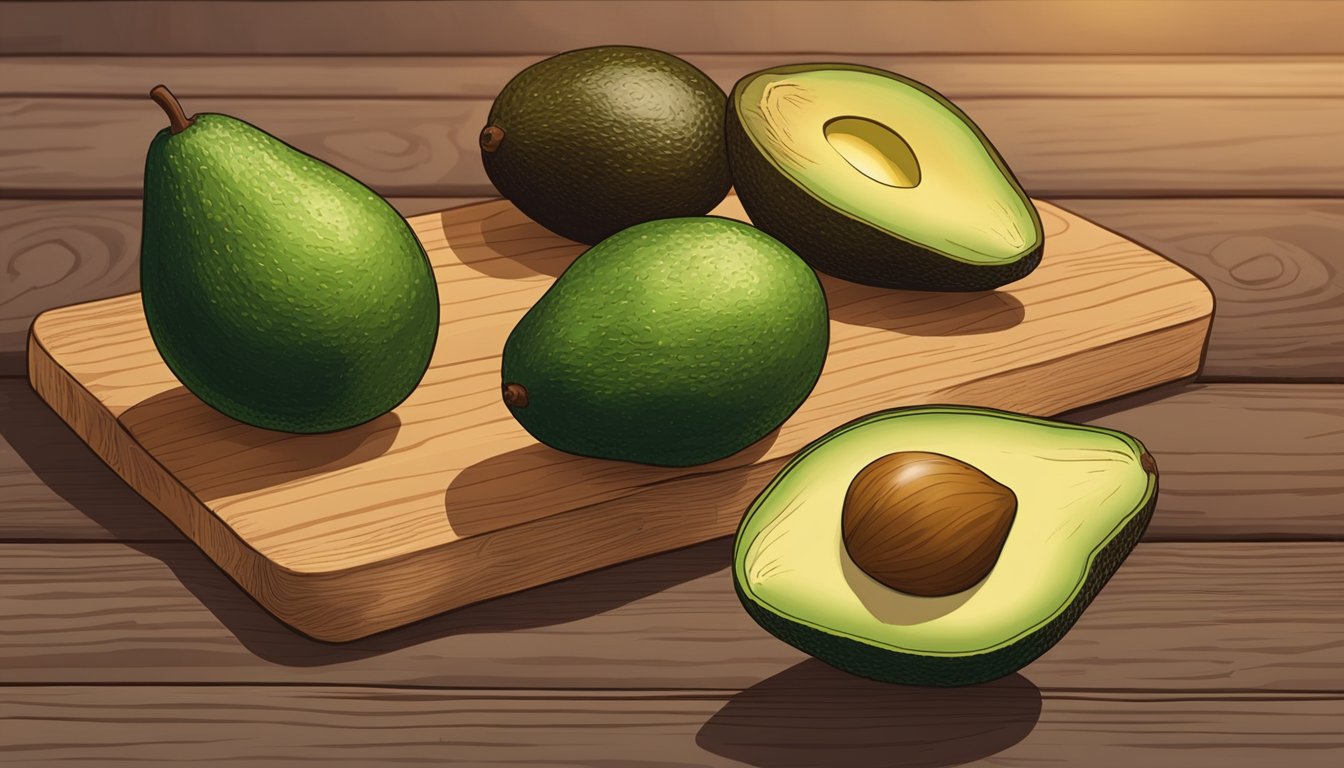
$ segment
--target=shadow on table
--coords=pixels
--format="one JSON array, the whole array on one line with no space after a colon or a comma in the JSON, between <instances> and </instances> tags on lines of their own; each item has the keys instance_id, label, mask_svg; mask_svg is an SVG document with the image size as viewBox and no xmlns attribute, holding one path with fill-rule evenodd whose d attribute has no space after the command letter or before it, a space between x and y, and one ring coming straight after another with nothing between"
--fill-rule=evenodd
<instances>
[{"instance_id":1,"label":"shadow on table","mask_svg":"<svg viewBox=\"0 0 1344 768\"><path fill-rule=\"evenodd\" d=\"M471 606L360 640L339 644L320 642L295 632L266 611L217 567L156 510L128 487L23 383L0 388L0 438L48 489L89 520L84 523L73 511L64 515L69 521L36 520L26 528L20 520L0 520L6 536L13 540L109 541L128 546L163 563L189 592L248 650L268 662L287 666L310 667L356 661L452 635L501 632L563 624L601 614L665 589L718 571L730 564L731 540L723 539L594 572Z\"/></svg>"},{"instance_id":2,"label":"shadow on table","mask_svg":"<svg viewBox=\"0 0 1344 768\"><path fill-rule=\"evenodd\" d=\"M736 695L701 728L696 739L698 746L715 754L762 768L783 768L787 766L844 766L848 768L939 768L964 764L997 754L1024 739L1034 728L1041 713L1041 693L1028 679L1016 674L1000 680L967 688L925 688L884 684L840 672L816 660L806 660Z\"/></svg>"},{"instance_id":3,"label":"shadow on table","mask_svg":"<svg viewBox=\"0 0 1344 768\"><path fill-rule=\"evenodd\" d=\"M725 539L604 569L470 606L355 641L336 643L314 640L295 631L271 615L191 544L170 549L144 547L140 549L165 563L186 588L253 654L271 663L296 667L313 667L357 661L447 637L481 633L499 633L565 624L602 614L674 586L719 571L731 562L731 541Z\"/></svg>"},{"instance_id":4,"label":"shadow on table","mask_svg":"<svg viewBox=\"0 0 1344 768\"><path fill-rule=\"evenodd\" d=\"M183 537L173 525L119 478L38 396L24 380L0 382L0 454L4 453L4 443L45 486L46 490L63 500L72 510L49 512L34 518L31 507L18 507L14 519L0 519L4 538L19 540L26 536L41 539L64 537L74 540L142 541L183 541Z\"/></svg>"},{"instance_id":5,"label":"shadow on table","mask_svg":"<svg viewBox=\"0 0 1344 768\"><path fill-rule=\"evenodd\" d=\"M510 209L504 209L483 220L476 226L475 237L463 236L452 241L453 252L463 264L484 275L506 279L527 278L542 275L557 277L588 247L557 235ZM445 225L457 218L451 210L442 214Z\"/></svg>"},{"instance_id":6,"label":"shadow on table","mask_svg":"<svg viewBox=\"0 0 1344 768\"><path fill-rule=\"evenodd\" d=\"M205 503L351 467L385 454L394 442L402 424L396 412L386 413L362 424L338 431L316 434L291 433L254 427L240 422L208 406L185 387L180 385L147 398L124 411L118 419L122 426L171 473L180 478L188 478L196 496Z\"/></svg>"},{"instance_id":7,"label":"shadow on table","mask_svg":"<svg viewBox=\"0 0 1344 768\"><path fill-rule=\"evenodd\" d=\"M766 454L780 435L777 429L729 457L693 468L652 466L571 455L542 444L533 444L492 456L465 468L451 481L444 495L445 513L454 532L464 538L536 520L543 505L536 500L562 498L575 507L588 505L611 489L651 487L680 481L690 476L722 475L714 481L716 498L728 497L750 482L762 483L745 473L730 470L754 464Z\"/></svg>"},{"instance_id":8,"label":"shadow on table","mask_svg":"<svg viewBox=\"0 0 1344 768\"><path fill-rule=\"evenodd\" d=\"M1013 328L1025 319L1026 309L1018 298L1006 290L975 292L924 292L892 290L850 282L823 274L818 275L825 291L832 321L849 325L864 326L920 337L956 337L995 333Z\"/></svg>"}]
</instances>

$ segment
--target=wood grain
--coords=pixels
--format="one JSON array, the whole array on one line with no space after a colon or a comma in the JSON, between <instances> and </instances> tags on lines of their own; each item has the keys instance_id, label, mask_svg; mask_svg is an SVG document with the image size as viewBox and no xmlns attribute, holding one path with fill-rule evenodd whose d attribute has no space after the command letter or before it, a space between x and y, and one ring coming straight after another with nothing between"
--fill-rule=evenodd
<instances>
[{"instance_id":1,"label":"wood grain","mask_svg":"<svg viewBox=\"0 0 1344 768\"><path fill-rule=\"evenodd\" d=\"M686 52L843 51L881 53L1336 54L1344 52L1338 29L1344 25L1344 11L1332 3L1280 0L1270 9L1256 0L1142 2L1138 0L1095 0L1085 3L1058 3L1045 0L938 2L747 2L735 0L687 5L669 0L634 3L481 0L449 3L395 2L197 2L184 5L152 2L0 3L0 50L13 53L216 54L284 54L545 53L592 45L622 43Z\"/></svg>"},{"instance_id":2,"label":"wood grain","mask_svg":"<svg viewBox=\"0 0 1344 768\"><path fill-rule=\"evenodd\" d=\"M1178 384L1064 415L1064 419L1118 428L1140 436L1161 466L1161 491L1157 511L1145 537L1150 541L1209 540L1344 539L1344 448L1344 386L1249 384L1182 385ZM0 486L7 490L0 500L0 541L181 540L181 534L118 477L33 393L25 380L0 380Z\"/></svg>"},{"instance_id":3,"label":"wood grain","mask_svg":"<svg viewBox=\"0 0 1344 768\"><path fill-rule=\"evenodd\" d=\"M545 55L446 56L0 56L0 95L7 97L76 96L144 100L150 87L165 81L180 98L359 98L492 99L515 74L546 57ZM1182 97L1283 98L1344 97L1344 59L1337 57L1279 56L1257 59L1244 56L1137 56L947 55L764 52L760 53L688 54L684 57L727 90L743 75L768 67L810 61L846 61L895 71L926 83L953 98Z\"/></svg>"},{"instance_id":4,"label":"wood grain","mask_svg":"<svg viewBox=\"0 0 1344 768\"><path fill-rule=\"evenodd\" d=\"M478 136L489 109L488 100L391 100L307 99L300 104L273 100L209 99L184 102L188 113L220 112L251 122L302 150L334 164L388 196L486 196L495 194L480 163ZM7 152L0 156L0 196L40 196L73 189L85 195L137 196L142 187L145 152L151 139L166 124L164 114L148 99L59 98L61 99L0 99L0 119L5 120Z\"/></svg>"},{"instance_id":5,"label":"wood grain","mask_svg":"<svg viewBox=\"0 0 1344 768\"><path fill-rule=\"evenodd\" d=\"M857 768L888 767L895 753L906 768L931 768L968 763L1003 766L1057 765L1060 754L1087 755L1087 765L1101 768L1217 766L1236 768L1335 766L1344 755L1344 738L1336 727L1344 712L1344 700L1337 696L1195 696L1041 692L1023 678L968 690L924 690L836 680L821 691L796 686L815 671L806 667L789 679L771 680L745 692L694 695L503 692L419 692L372 688L13 687L0 700L0 717L21 724L0 748L0 756L27 765L89 761L108 767L174 763L191 754L193 763L272 766L321 761L324 765L444 764L555 766L796 766L841 765Z\"/></svg>"},{"instance_id":6,"label":"wood grain","mask_svg":"<svg viewBox=\"0 0 1344 768\"><path fill-rule=\"evenodd\" d=\"M734 595L729 569L731 542L720 540L538 588L343 645L321 644L298 635L263 611L188 544L0 544L6 576L0 583L0 612L7 630L0 634L0 678L11 684L230 684L375 685L455 688L741 689L786 671L807 657L756 627ZM1344 684L1344 543L1141 543L1066 637L1021 673L1039 688L1216 693L1234 691L1341 693Z\"/></svg>"},{"instance_id":7,"label":"wood grain","mask_svg":"<svg viewBox=\"0 0 1344 768\"><path fill-rule=\"evenodd\" d=\"M444 311L434 361L420 386L396 411L361 427L327 435L285 435L244 426L209 409L176 382L149 339L137 294L49 312L33 322L28 369L36 391L122 476L269 608L308 634L344 641L471 602L732 532L747 500L803 445L853 418L890 405L945 402L978 404L1031 413L1054 413L1195 373L1212 309L1211 296L1197 279L1153 254L1047 204L1039 204L1050 247L1040 269L1004 290L979 294L905 294L825 279L833 326L826 371L807 401L780 430L731 458L689 469L657 468L571 457L539 445L515 423L498 397L498 354L511 327L581 249L532 223L504 200L411 220L436 269ZM717 213L745 217L732 196ZM1111 308L1138 295L1124 306L1122 323Z\"/></svg>"},{"instance_id":8,"label":"wood grain","mask_svg":"<svg viewBox=\"0 0 1344 768\"><path fill-rule=\"evenodd\" d=\"M1151 201L1115 200L1069 200L1061 204L1172 259L1203 278L1215 293L1217 309L1201 377L1206 380L1303 379L1344 382L1344 248L1344 200L1173 200Z\"/></svg>"},{"instance_id":9,"label":"wood grain","mask_svg":"<svg viewBox=\"0 0 1344 768\"><path fill-rule=\"evenodd\" d=\"M1344 98L1160 97L1104 98L1081 97L957 98L958 104L982 127L1032 196L1213 196L1336 195L1344 185L1344 156L1337 152L1337 126L1344 122ZM187 112L222 112L253 123L301 149L338 166L388 196L492 195L493 191L479 161L478 135L489 113L490 99L394 98L354 99L310 98L298 105L283 99L205 97L185 100ZM0 98L0 119L5 121L7 152L0 156L0 197L137 196L142 186L144 149L166 122L162 112L147 99L60 97Z\"/></svg>"},{"instance_id":10,"label":"wood grain","mask_svg":"<svg viewBox=\"0 0 1344 768\"><path fill-rule=\"evenodd\" d=\"M6 276L0 284L0 376L22 375L27 367L22 353L33 317L46 309L137 291L139 284L139 256L141 201L137 200L0 200L0 273ZM404 215L409 216L477 202L482 198L393 198L389 201Z\"/></svg>"},{"instance_id":11,"label":"wood grain","mask_svg":"<svg viewBox=\"0 0 1344 768\"><path fill-rule=\"evenodd\" d=\"M1203 278L1216 295L1216 311L1202 372L1214 379L1332 380L1344 377L1338 362L1344 358L1344 302L1341 298L1344 271L1344 202L1328 199L1141 199L1095 200L1065 199L1056 202L1171 259ZM29 325L36 314L49 308L118 295L137 287L140 201L101 200L0 200L0 264L12 280L0 285L0 375L23 375L27 368L23 352ZM479 198L393 198L393 202L406 216L468 204Z\"/></svg>"},{"instance_id":12,"label":"wood grain","mask_svg":"<svg viewBox=\"0 0 1344 768\"><path fill-rule=\"evenodd\" d=\"M1344 540L1344 391L1344 385L1202 384L1167 388L1117 402L1065 414L1064 420L1107 426L1138 435L1158 460L1161 472L1160 502L1149 534L1152 539L1295 538L1318 536Z\"/></svg>"}]
</instances>

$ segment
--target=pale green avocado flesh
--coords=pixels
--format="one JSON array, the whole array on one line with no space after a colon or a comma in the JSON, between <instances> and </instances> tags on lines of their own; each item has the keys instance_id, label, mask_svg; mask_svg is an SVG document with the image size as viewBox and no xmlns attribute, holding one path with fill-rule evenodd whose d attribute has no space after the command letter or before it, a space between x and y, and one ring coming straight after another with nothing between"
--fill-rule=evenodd
<instances>
[{"instance_id":1,"label":"pale green avocado flesh","mask_svg":"<svg viewBox=\"0 0 1344 768\"><path fill-rule=\"evenodd\" d=\"M778 169L817 198L855 218L952 259L972 264L1012 263L1040 246L1040 225L1033 207L974 124L939 95L899 76L860 69L825 68L805 71L790 68L763 74L747 82L738 98L744 127Z\"/></svg>"},{"instance_id":2,"label":"pale green avocado flesh","mask_svg":"<svg viewBox=\"0 0 1344 768\"><path fill-rule=\"evenodd\" d=\"M1106 429L1066 424L998 411L965 407L922 407L883 412L841 428L812 444L788 464L748 510L735 539L734 577L740 597L754 617L778 636L843 669L879 679L929 685L965 685L1011 674L1045 651L1063 635L1139 538L1151 514L1157 488L1156 469L1140 442L1127 435ZM1013 490L1019 502L1016 517L997 563L982 581L966 591L943 597L918 597L895 591L868 577L848 556L841 537L840 517L846 490L856 474L875 459L902 450L945 454L972 466Z\"/></svg>"}]
</instances>

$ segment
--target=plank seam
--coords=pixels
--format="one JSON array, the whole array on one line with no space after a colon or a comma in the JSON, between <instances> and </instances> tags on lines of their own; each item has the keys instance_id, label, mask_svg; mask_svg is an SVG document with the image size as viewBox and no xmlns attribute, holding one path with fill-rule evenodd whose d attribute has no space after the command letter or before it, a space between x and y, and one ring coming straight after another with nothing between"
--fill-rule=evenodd
<instances>
[{"instance_id":1,"label":"plank seam","mask_svg":"<svg viewBox=\"0 0 1344 768\"><path fill-rule=\"evenodd\" d=\"M1344 54L1325 51L1284 53L1276 52L1214 53L1188 52L1169 52L1097 53L1088 50L1015 52L1001 51L855 50L807 50L797 51L768 49L743 51L663 49L670 53L683 57L764 57L822 56L835 57L899 57L958 60L971 59L996 61L1005 60L1058 60L1069 63L1131 63L1196 62L1211 63L1277 61L1305 63L1337 63L1344 59ZM540 50L495 50L483 51L461 50L451 52L424 50L352 53L348 51L244 52L223 51L198 54L183 52L72 51L68 52L34 52L4 54L0 59L85 58L128 59L305 59L328 58L366 59L431 58L471 58L550 57L562 51L554 49ZM73 0L30 0L35 5ZM8 0L7 4L22 0Z\"/></svg>"},{"instance_id":2,"label":"plank seam","mask_svg":"<svg viewBox=\"0 0 1344 768\"><path fill-rule=\"evenodd\" d=\"M210 688L224 689L272 688L386 691L414 691L438 693L466 699L495 700L534 700L538 699L584 701L620 700L717 700L734 696L751 688L646 687L642 688L574 687L530 688L475 686L441 686L402 684L349 683L311 681L288 682L186 681L160 682L133 681L121 682L100 681L84 682L20 682L0 681L0 690L30 688ZM1093 700L1134 702L1161 701L1237 701L1344 700L1344 690L1237 688L1218 689L1082 688L1042 686L1036 688L1045 699L1082 701Z\"/></svg>"},{"instance_id":3,"label":"plank seam","mask_svg":"<svg viewBox=\"0 0 1344 768\"><path fill-rule=\"evenodd\" d=\"M1020 92L1002 91L981 93L959 91L954 88L943 88L940 92L957 101L1109 101L1124 100L1165 101L1222 101L1343 100L1344 94L1322 95L1283 94L1273 92L1210 96L1195 92L1146 94L1142 93L1044 93L1027 90ZM394 93L352 93L331 94L295 92L291 93L210 92L206 95L193 95L189 88L179 92L184 99L228 99L271 102L336 101L369 102L413 101L458 102L491 102L495 96L489 93L402 92ZM148 101L147 95L132 92L24 91L8 92L0 91L0 99L16 100L85 101L91 100L112 101Z\"/></svg>"},{"instance_id":4,"label":"plank seam","mask_svg":"<svg viewBox=\"0 0 1344 768\"><path fill-rule=\"evenodd\" d=\"M1344 199L1344 188L1337 190L1272 188L1242 189L1201 189L1191 188L1131 189L1085 192L1037 187L1030 190L1032 197L1048 202L1078 200L1123 201L1127 200L1158 201L1279 200L1333 202ZM142 188L116 187L100 187L91 185L84 187L35 188L29 187L0 187L0 201L61 201L142 200ZM438 188L419 185L400 187L383 187L377 190L381 196L392 198L498 198L499 194L492 185L447 185Z\"/></svg>"}]
</instances>

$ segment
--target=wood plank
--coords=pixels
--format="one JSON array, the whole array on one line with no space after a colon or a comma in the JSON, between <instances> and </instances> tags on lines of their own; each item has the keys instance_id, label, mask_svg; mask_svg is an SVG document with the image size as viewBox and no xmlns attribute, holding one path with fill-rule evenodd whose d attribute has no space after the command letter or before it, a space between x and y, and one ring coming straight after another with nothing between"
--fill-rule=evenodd
<instances>
[{"instance_id":1,"label":"wood plank","mask_svg":"<svg viewBox=\"0 0 1344 768\"><path fill-rule=\"evenodd\" d=\"M732 532L740 511L793 452L851 419L894 404L972 404L1036 414L1055 413L1195 373L1213 305L1204 284L1168 261L1045 203L1037 204L1051 252L1038 269L1009 287L981 294L903 294L824 278L831 318L827 366L806 402L778 429L756 444L711 464L672 469L586 459L541 446L515 422L499 397L499 353L510 330L582 247L544 231L503 200L410 220L435 266L443 315L434 359L419 386L394 412L361 427L327 435L282 435L240 424L211 410L183 388L157 354L136 295L51 311L34 321L29 348L29 378L40 395L123 477L269 608L301 630L325 640L349 640L461 605ZM741 204L731 195L714 213L744 220ZM1143 308L1120 307L1126 298L1142 295Z\"/></svg>"},{"instance_id":2,"label":"wood plank","mask_svg":"<svg viewBox=\"0 0 1344 768\"><path fill-rule=\"evenodd\" d=\"M1337 244L1344 240L1344 201L1325 199L1147 199L1093 200L1067 199L1058 203L1171 259L1203 278L1217 297L1214 323L1202 370L1204 376L1215 379L1342 380L1340 360L1344 359L1344 253ZM12 279L0 285L0 375L22 375L26 369L23 351L29 325L37 313L59 306L118 295L138 288L139 200L0 200L0 269ZM466 204L481 198L396 198L392 201L406 216Z\"/></svg>"},{"instance_id":3,"label":"wood plank","mask_svg":"<svg viewBox=\"0 0 1344 768\"><path fill-rule=\"evenodd\" d=\"M1149 530L1151 539L1323 538L1344 539L1344 385L1201 384L1170 387L1064 415L1065 420L1111 427L1139 436L1157 459L1161 472L1159 505Z\"/></svg>"},{"instance_id":4,"label":"wood plank","mask_svg":"<svg viewBox=\"0 0 1344 768\"><path fill-rule=\"evenodd\" d=\"M492 56L142 56L0 56L0 95L7 97L87 96L143 100L149 89L163 80L181 98L471 98L492 99L515 74L546 56L536 54ZM1063 97L1344 97L1344 61L1337 57L1276 56L1271 58L1166 56L916 55L884 54L730 53L726 54L689 54L684 57L727 90L742 76L766 67L810 61L838 60L891 70L924 82L954 98Z\"/></svg>"},{"instance_id":5,"label":"wood plank","mask_svg":"<svg viewBox=\"0 0 1344 768\"><path fill-rule=\"evenodd\" d=\"M0 5L0 49L14 53L211 54L256 54L542 53L616 42L680 51L846 51L880 53L1334 54L1344 52L1338 30L1344 23L1344 11L1332 3L1280 0L1271 9L1257 0L1227 0L1213 5L1195 0L1171 0L1161 3L1115 0L1065 4L1043 0L870 3L857 1L760 3L728 0L691 6L669 0L625 4L523 0L476 1L447 3L383 2L372 4L329 2L199 2L186 5L150 2L6 2Z\"/></svg>"},{"instance_id":6,"label":"wood plank","mask_svg":"<svg viewBox=\"0 0 1344 768\"><path fill-rule=\"evenodd\" d=\"M1344 200L1068 200L1061 205L1149 247L1186 267L1206 281L1216 296L1216 314L1200 378L1207 380L1282 378L1344 382L1344 249Z\"/></svg>"},{"instance_id":7,"label":"wood plank","mask_svg":"<svg viewBox=\"0 0 1344 768\"><path fill-rule=\"evenodd\" d=\"M141 201L137 200L0 200L0 273L7 277L0 285L0 376L23 375L26 369L23 353L29 327L34 317L46 309L137 291L139 284L138 265ZM393 198L390 202L404 215L411 216L482 201L471 198Z\"/></svg>"},{"instance_id":8,"label":"wood plank","mask_svg":"<svg viewBox=\"0 0 1344 768\"><path fill-rule=\"evenodd\" d=\"M252 122L297 147L334 164L388 196L487 196L495 194L481 166L478 136L488 113L488 100L305 100L299 103L271 100L209 99L185 103L188 112L221 112ZM151 102L96 98L0 100L0 118L7 123L6 152L0 155L0 197L64 195L61 190L78 190L78 196L137 196L142 188L144 152L166 118Z\"/></svg>"},{"instance_id":9,"label":"wood plank","mask_svg":"<svg viewBox=\"0 0 1344 768\"><path fill-rule=\"evenodd\" d=\"M1141 437L1161 467L1161 491L1157 511L1145 537L1150 541L1199 540L1344 539L1344 448L1344 388L1312 385L1195 385L1174 385L1065 415L1066 419L1122 429ZM181 535L95 456L22 380L0 380L0 515L0 541L181 540Z\"/></svg>"},{"instance_id":10,"label":"wood plank","mask_svg":"<svg viewBox=\"0 0 1344 768\"><path fill-rule=\"evenodd\" d=\"M0 375L22 375L26 367L23 355L28 329L34 317L49 308L138 290L141 202L137 200L62 201L58 202L0 200L0 273L7 277L0 285Z\"/></svg>"},{"instance_id":11,"label":"wood plank","mask_svg":"<svg viewBox=\"0 0 1344 768\"><path fill-rule=\"evenodd\" d=\"M26 765L88 761L108 767L176 763L191 754L193 763L268 766L320 761L323 765L444 764L556 766L797 766L840 765L862 768L892 765L893 754L908 768L930 768L968 763L1017 767L1058 765L1060 755L1087 755L1087 765L1101 768L1217 766L1236 768L1335 766L1344 758L1344 739L1338 727L1344 708L1341 696L1195 696L1041 692L1025 679L961 690L911 689L842 678L803 665L744 692L699 695L502 692L425 692L375 688L229 687L11 687L0 694L0 717L15 725L0 755Z\"/></svg>"},{"instance_id":12,"label":"wood plank","mask_svg":"<svg viewBox=\"0 0 1344 768\"><path fill-rule=\"evenodd\" d=\"M1337 126L1344 122L1344 98L1159 97L996 98L970 97L956 100L993 140L1025 187L1034 197L1087 196L1336 196L1344 185L1344 155L1336 152ZM363 99L311 98L298 103L274 98L201 97L184 101L188 112L222 112L244 119L343 169L388 196L480 196L494 193L479 160L478 135L489 114L490 99L381 98ZM0 197L137 196L142 186L144 150L166 121L161 111L146 98L16 97L0 99L0 119L5 119L7 151L0 155Z\"/></svg>"},{"instance_id":13,"label":"wood plank","mask_svg":"<svg viewBox=\"0 0 1344 768\"><path fill-rule=\"evenodd\" d=\"M11 684L269 684L540 688L746 688L788 670L806 657L759 629L741 608L730 583L730 541L720 540L495 600L352 643L327 645L296 635L263 611L188 544L0 544L4 575L0 580L0 678ZM1216 693L1232 690L1341 693L1344 683L1344 542L1141 543L1066 638L1021 673L1039 688L1149 690Z\"/></svg>"}]
</instances>

